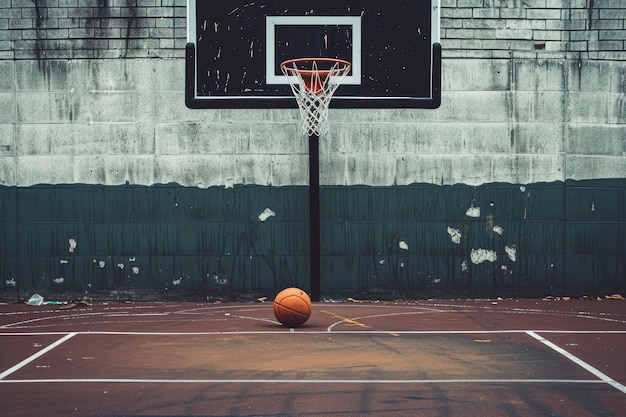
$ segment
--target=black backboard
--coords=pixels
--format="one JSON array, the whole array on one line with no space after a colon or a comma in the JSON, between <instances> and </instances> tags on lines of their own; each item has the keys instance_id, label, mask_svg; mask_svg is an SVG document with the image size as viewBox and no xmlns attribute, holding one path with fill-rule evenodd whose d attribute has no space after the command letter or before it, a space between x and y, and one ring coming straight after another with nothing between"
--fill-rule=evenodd
<instances>
[{"instance_id":1,"label":"black backboard","mask_svg":"<svg viewBox=\"0 0 626 417\"><path fill-rule=\"evenodd\" d=\"M289 108L297 106L289 86L280 69L280 63L286 59L309 57L339 58L352 62L352 70L332 98L331 107L356 108L436 108L440 105L441 85L441 48L439 42L439 0L261 0L188 0L188 41L186 51L186 105L191 108Z\"/></svg>"}]
</instances>

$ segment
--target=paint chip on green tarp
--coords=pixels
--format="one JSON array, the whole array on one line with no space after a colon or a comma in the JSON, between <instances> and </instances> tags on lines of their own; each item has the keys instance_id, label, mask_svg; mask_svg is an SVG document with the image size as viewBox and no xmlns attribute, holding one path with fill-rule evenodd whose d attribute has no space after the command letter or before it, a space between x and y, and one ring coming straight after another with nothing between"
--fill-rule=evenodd
<instances>
[{"instance_id":1,"label":"paint chip on green tarp","mask_svg":"<svg viewBox=\"0 0 626 417\"><path fill-rule=\"evenodd\" d=\"M512 262L516 262L516 246L514 245L507 245L509 246L505 246L505 251Z\"/></svg>"},{"instance_id":2,"label":"paint chip on green tarp","mask_svg":"<svg viewBox=\"0 0 626 417\"><path fill-rule=\"evenodd\" d=\"M491 262L495 262L497 259L497 255L495 251L481 248L477 249L472 249L470 255L471 261L475 264L479 264L485 261Z\"/></svg>"},{"instance_id":3,"label":"paint chip on green tarp","mask_svg":"<svg viewBox=\"0 0 626 417\"><path fill-rule=\"evenodd\" d=\"M479 218L480 216L481 210L480 212L480 207L476 207L472 206L466 210L466 216L475 218Z\"/></svg>"},{"instance_id":4,"label":"paint chip on green tarp","mask_svg":"<svg viewBox=\"0 0 626 417\"><path fill-rule=\"evenodd\" d=\"M460 244L461 238L461 233L459 229L451 228L453 227L449 227L448 226L447 231L451 238L451 241L456 244Z\"/></svg>"},{"instance_id":5,"label":"paint chip on green tarp","mask_svg":"<svg viewBox=\"0 0 626 417\"><path fill-rule=\"evenodd\" d=\"M258 217L259 221L265 221L270 217L272 217L276 215L276 213L269 208L266 208Z\"/></svg>"}]
</instances>

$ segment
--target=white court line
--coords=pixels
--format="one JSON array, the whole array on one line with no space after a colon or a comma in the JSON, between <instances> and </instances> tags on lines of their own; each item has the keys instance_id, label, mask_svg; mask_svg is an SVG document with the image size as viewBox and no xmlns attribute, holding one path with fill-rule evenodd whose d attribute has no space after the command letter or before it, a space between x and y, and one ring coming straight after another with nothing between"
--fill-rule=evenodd
<instances>
[{"instance_id":1,"label":"white court line","mask_svg":"<svg viewBox=\"0 0 626 417\"><path fill-rule=\"evenodd\" d=\"M0 384L9 383L13 384L18 383L125 383L132 384L136 383L175 384L188 384L192 383L203 384L220 384L229 383L252 384L470 384L474 383L491 384L529 383L534 384L540 383L557 384L603 384L605 382L597 379L587 380L553 379L436 379L432 380L418 379L397 380L393 379L320 379L316 380L296 379L115 379L111 378L95 379L77 379L66 378L62 379L35 379L13 380L0 380Z\"/></svg>"},{"instance_id":2,"label":"white court line","mask_svg":"<svg viewBox=\"0 0 626 417\"><path fill-rule=\"evenodd\" d=\"M555 344L551 342L534 332L528 330L527 334L562 355L594 375L604 382L625 393L626 393L626 386L616 381L610 377L584 361Z\"/></svg>"},{"instance_id":3,"label":"white court line","mask_svg":"<svg viewBox=\"0 0 626 417\"><path fill-rule=\"evenodd\" d=\"M75 336L78 333L69 333L60 339L50 345L27 358L10 368L1 373L0 374L0 381L11 374L20 369L31 362L40 357L61 344Z\"/></svg>"},{"instance_id":4,"label":"white court line","mask_svg":"<svg viewBox=\"0 0 626 417\"><path fill-rule=\"evenodd\" d=\"M245 336L250 335L278 335L283 334L314 335L358 335L362 334L377 335L388 335L391 333L401 335L463 335L486 334L527 334L530 332L538 334L542 333L561 334L626 334L626 330L509 330L443 330L439 331L417 330L351 330L337 331L319 330L321 331L306 330L302 328L285 328L278 330L254 331L217 331L195 332L149 332L127 331L81 331L71 332L75 335L125 335L148 336L204 336L237 335ZM33 336L56 335L65 335L69 333L65 331L49 332L4 332L0 331L0 336Z\"/></svg>"},{"instance_id":5,"label":"white court line","mask_svg":"<svg viewBox=\"0 0 626 417\"><path fill-rule=\"evenodd\" d=\"M546 330L448 331L397 331L393 334L425 335L434 334L484 334L525 333L569 359L599 378L590 380L580 379L443 379L428 380L418 379L396 380L383 379L379 380L343 379L337 380L331 379L313 380L291 379L141 379L114 379L110 378L96 379L74 379L70 378L56 379L39 379L5 380L5 378L76 335L151 335L170 336L193 335L256 335L279 334L329 334L328 331L297 332L293 329L286 329L281 331L215 332L76 332L70 333L33 355L10 368L0 374L0 384L13 383L161 383L179 384L190 383L207 384L211 383L284 384L460 384L472 383L487 384L499 383L510 384L534 383L571 384L608 384L626 394L626 387L575 356L539 335L539 333L620 334L626 334L626 331L566 331ZM375 334L388 335L390 331L337 331L332 334ZM58 332L44 333L0 333L0 335L11 336L58 335Z\"/></svg>"},{"instance_id":6,"label":"white court line","mask_svg":"<svg viewBox=\"0 0 626 417\"><path fill-rule=\"evenodd\" d=\"M121 313L113 312L82 312L79 314L61 314L39 317L22 321L12 323L8 323L0 326L0 330L3 329L9 329L13 327L20 326L26 324L49 320L70 319L81 319L93 317L101 318L104 317L110 317Z\"/></svg>"}]
</instances>

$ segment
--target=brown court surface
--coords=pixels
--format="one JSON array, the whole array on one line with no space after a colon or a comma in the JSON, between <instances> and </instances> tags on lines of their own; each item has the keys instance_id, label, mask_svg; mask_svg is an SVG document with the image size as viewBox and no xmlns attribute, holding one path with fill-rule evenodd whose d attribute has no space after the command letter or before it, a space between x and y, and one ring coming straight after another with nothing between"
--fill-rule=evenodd
<instances>
[{"instance_id":1,"label":"brown court surface","mask_svg":"<svg viewBox=\"0 0 626 417\"><path fill-rule=\"evenodd\" d=\"M316 302L311 319L300 328L288 329L275 322L270 303L96 303L63 310L58 306L0 305L0 414L4 416L448 416L626 416L626 300L510 300L440 300L393 302Z\"/></svg>"}]
</instances>

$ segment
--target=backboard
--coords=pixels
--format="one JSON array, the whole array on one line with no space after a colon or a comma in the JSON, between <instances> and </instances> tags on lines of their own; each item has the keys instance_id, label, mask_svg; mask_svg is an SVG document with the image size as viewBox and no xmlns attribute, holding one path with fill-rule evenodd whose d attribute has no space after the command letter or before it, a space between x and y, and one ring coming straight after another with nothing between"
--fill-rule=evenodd
<instances>
[{"instance_id":1,"label":"backboard","mask_svg":"<svg viewBox=\"0 0 626 417\"><path fill-rule=\"evenodd\" d=\"M281 71L280 64L287 59L310 57L338 58L351 62L352 68L333 98L330 107L353 108L435 108L439 106L441 93L441 47L439 43L439 0L188 0L187 15L186 82L186 105L191 108L296 108L287 78Z\"/></svg>"}]
</instances>

